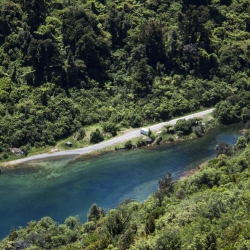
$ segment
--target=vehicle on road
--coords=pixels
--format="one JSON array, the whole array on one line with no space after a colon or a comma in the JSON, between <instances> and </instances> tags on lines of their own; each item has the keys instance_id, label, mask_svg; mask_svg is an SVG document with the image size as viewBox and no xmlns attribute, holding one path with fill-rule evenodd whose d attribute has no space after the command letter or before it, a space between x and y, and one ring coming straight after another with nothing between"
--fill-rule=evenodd
<instances>
[{"instance_id":1,"label":"vehicle on road","mask_svg":"<svg viewBox=\"0 0 250 250\"><path fill-rule=\"evenodd\" d=\"M140 133L144 135L148 135L149 129L145 128L141 128L140 131Z\"/></svg>"}]
</instances>

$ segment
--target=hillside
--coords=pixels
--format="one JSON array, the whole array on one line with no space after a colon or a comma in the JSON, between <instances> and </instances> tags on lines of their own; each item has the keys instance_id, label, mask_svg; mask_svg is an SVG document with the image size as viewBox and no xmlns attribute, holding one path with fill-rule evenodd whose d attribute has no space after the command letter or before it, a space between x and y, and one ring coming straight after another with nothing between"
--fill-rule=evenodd
<instances>
[{"instance_id":1,"label":"hillside","mask_svg":"<svg viewBox=\"0 0 250 250\"><path fill-rule=\"evenodd\" d=\"M170 173L165 174L158 182L160 188L147 200L142 203L132 200L126 200L110 211L106 212L95 204L91 206L88 216L88 222L81 224L78 218L71 216L65 220L64 224L59 225L49 217L45 217L38 221L30 221L25 228L12 229L10 233L0 244L0 249L9 250L27 249L32 250L48 249L73 250L77 249L96 250L123 250L127 249L140 250L150 250L199 249L203 250L230 249L244 250L250 248L250 224L249 220L250 204L249 188L250 184L250 149L248 144L250 131L245 132L245 137L241 136L233 147L222 142L217 149L218 157L209 161L200 168L194 175L183 180L174 181Z\"/></svg>"},{"instance_id":2,"label":"hillside","mask_svg":"<svg viewBox=\"0 0 250 250\"><path fill-rule=\"evenodd\" d=\"M2 1L0 5L0 144L1 158L8 158L9 147L40 148L50 145L54 146L59 140L74 134L80 141L85 135L84 127L93 124L102 124L108 133L113 134L114 127L136 127L158 121L165 121L173 117L218 104L217 116L222 123L230 123L250 119L249 89L250 21L249 15L250 5L247 0L208 0L204 1L186 0L171 1L153 0L142 1L76 0L26 0Z\"/></svg>"}]
</instances>

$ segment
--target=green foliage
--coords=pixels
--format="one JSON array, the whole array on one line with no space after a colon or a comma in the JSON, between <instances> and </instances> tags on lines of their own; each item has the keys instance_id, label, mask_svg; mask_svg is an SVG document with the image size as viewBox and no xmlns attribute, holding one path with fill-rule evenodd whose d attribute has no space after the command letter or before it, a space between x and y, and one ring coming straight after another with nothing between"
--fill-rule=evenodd
<instances>
[{"instance_id":1,"label":"green foliage","mask_svg":"<svg viewBox=\"0 0 250 250\"><path fill-rule=\"evenodd\" d=\"M156 243L156 249L171 250L180 250L181 248L181 240L178 228L174 228L166 227L165 232L162 232L158 237Z\"/></svg>"},{"instance_id":2,"label":"green foliage","mask_svg":"<svg viewBox=\"0 0 250 250\"><path fill-rule=\"evenodd\" d=\"M247 143L247 141L245 137L244 136L240 136L237 141L236 144L237 147L241 149L246 147Z\"/></svg>"},{"instance_id":3,"label":"green foliage","mask_svg":"<svg viewBox=\"0 0 250 250\"><path fill-rule=\"evenodd\" d=\"M137 147L141 147L146 145L146 141L145 140L144 141L141 137L137 139L136 143Z\"/></svg>"},{"instance_id":4,"label":"green foliage","mask_svg":"<svg viewBox=\"0 0 250 250\"><path fill-rule=\"evenodd\" d=\"M233 146L225 142L220 142L216 147L215 149L216 153L217 156L221 154L224 154L229 156L233 154Z\"/></svg>"},{"instance_id":5,"label":"green foliage","mask_svg":"<svg viewBox=\"0 0 250 250\"><path fill-rule=\"evenodd\" d=\"M146 234L150 234L154 232L155 230L155 224L154 219L151 215L146 221L145 226L145 232Z\"/></svg>"},{"instance_id":6,"label":"green foliage","mask_svg":"<svg viewBox=\"0 0 250 250\"><path fill-rule=\"evenodd\" d=\"M82 128L81 127L78 131L79 135L78 133L77 140L82 140L86 135L86 131Z\"/></svg>"},{"instance_id":7,"label":"green foliage","mask_svg":"<svg viewBox=\"0 0 250 250\"><path fill-rule=\"evenodd\" d=\"M99 129L94 130L96 131L91 132L90 137L90 143L96 143L100 142L104 140L104 138Z\"/></svg>"},{"instance_id":8,"label":"green foliage","mask_svg":"<svg viewBox=\"0 0 250 250\"><path fill-rule=\"evenodd\" d=\"M107 122L102 125L102 126L104 133L110 133L112 136L116 136L117 134L117 130L118 130L115 124L110 122Z\"/></svg>"},{"instance_id":9,"label":"green foliage","mask_svg":"<svg viewBox=\"0 0 250 250\"><path fill-rule=\"evenodd\" d=\"M191 133L192 131L192 121L188 120L184 120L186 119L182 120L178 120L175 125L174 128L176 133L180 135L187 135Z\"/></svg>"},{"instance_id":10,"label":"green foliage","mask_svg":"<svg viewBox=\"0 0 250 250\"><path fill-rule=\"evenodd\" d=\"M138 127L159 121L165 121L173 117L217 104L215 115L221 123L246 122L250 119L249 92L250 88L249 51L250 42L249 27L249 6L245 0L233 1L197 1L193 0L177 1L150 1L134 3L124 0L116 2L102 1L80 1L76 0L64 1L26 0L1 1L0 16L0 123L1 149L6 152L11 147L30 146L40 148L49 145L55 145L58 140L68 137L74 133L83 138L77 131L87 125L98 123L104 124L103 130L107 137L115 135L118 127ZM182 122L176 130L179 134L188 135L191 131L190 126ZM197 136L202 136L202 126L193 128Z\"/></svg>"},{"instance_id":11,"label":"green foliage","mask_svg":"<svg viewBox=\"0 0 250 250\"><path fill-rule=\"evenodd\" d=\"M127 149L131 149L133 146L132 141L130 140L126 142L125 141L124 148Z\"/></svg>"},{"instance_id":12,"label":"green foliage","mask_svg":"<svg viewBox=\"0 0 250 250\"><path fill-rule=\"evenodd\" d=\"M173 180L171 172L166 173L163 177L158 180L159 187L159 191L167 195L169 195L173 192L174 188L174 180Z\"/></svg>"},{"instance_id":13,"label":"green foliage","mask_svg":"<svg viewBox=\"0 0 250 250\"><path fill-rule=\"evenodd\" d=\"M0 2L0 143L1 159L8 160L10 147L20 147L24 148L54 146L58 140L74 135L79 141L86 137L85 126L97 123L103 124L103 134L116 136L118 126L135 127L161 121L206 107L216 105L215 115L219 122L226 124L250 120L250 34L249 4L247 0L229 1L225 0L141 1L60 1L32 0L24 1L14 0ZM250 139L249 130L244 137L240 137L234 147L220 142L216 148L217 159L209 162L208 166L189 179L176 183L168 173L159 182L159 188L150 199L139 205L127 204L110 211L103 217L103 211L94 204L90 209L89 221L82 226L77 218L69 217L62 226L47 217L37 222L30 222L26 228L13 229L8 237L1 243L1 249L176 249L249 249L249 179L249 149L247 145ZM173 128L180 135L187 135L194 131L197 136L202 136L203 126L192 121L181 120ZM98 143L104 139L101 131L97 129L90 134L90 143ZM129 140L123 147L132 148L133 144ZM140 138L136 144L141 147L145 142ZM242 154L231 159L233 153ZM166 133L173 133L172 129L167 129Z\"/></svg>"},{"instance_id":14,"label":"green foliage","mask_svg":"<svg viewBox=\"0 0 250 250\"><path fill-rule=\"evenodd\" d=\"M88 221L96 221L100 219L100 217L104 216L105 214L103 209L98 207L97 204L92 204L92 206L90 208L89 213L87 217L88 217Z\"/></svg>"}]
</instances>

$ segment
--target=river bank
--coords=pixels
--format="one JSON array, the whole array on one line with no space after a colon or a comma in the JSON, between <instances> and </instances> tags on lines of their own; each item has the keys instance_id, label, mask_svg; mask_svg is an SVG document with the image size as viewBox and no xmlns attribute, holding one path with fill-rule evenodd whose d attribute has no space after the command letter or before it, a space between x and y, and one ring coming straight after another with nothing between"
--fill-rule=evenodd
<instances>
[{"instance_id":1,"label":"river bank","mask_svg":"<svg viewBox=\"0 0 250 250\"><path fill-rule=\"evenodd\" d=\"M8 234L12 227L25 226L29 220L38 220L45 216L49 216L59 223L63 223L65 219L71 215L79 215L82 222L86 222L86 216L89 211L90 206L95 203L106 211L116 207L121 202L128 198L142 202L158 189L158 184L157 180L170 171L174 179L178 180L190 170L195 168L204 162L216 156L214 149L218 142L223 141L232 144L236 143L242 125L219 126L206 134L201 138L188 141L170 144L163 144L160 146L139 148L132 150L106 151L100 154L86 156L81 160L75 160L77 155L70 155L40 159L26 162L16 166L6 174L1 174L0 191L1 200L0 227L0 238Z\"/></svg>"},{"instance_id":2,"label":"river bank","mask_svg":"<svg viewBox=\"0 0 250 250\"><path fill-rule=\"evenodd\" d=\"M28 157L10 161L1 163L1 167L5 167L9 165L14 165L29 161L34 160L42 159L56 156L71 155L79 155L92 153L92 152L96 151L105 150L104 149L115 145L120 143L124 143L129 140L140 137L141 136L139 128L132 131L126 132L122 135L113 138L106 141L83 148L76 149L70 150L65 150L53 152L39 154ZM199 117L204 117L207 115L211 114L214 110L214 108L207 110L188 115L181 117L165 122L160 123L153 125L147 127L151 129L151 131L156 132L161 130L164 126L169 125L174 125L178 120L185 119L187 120L192 118Z\"/></svg>"}]
</instances>

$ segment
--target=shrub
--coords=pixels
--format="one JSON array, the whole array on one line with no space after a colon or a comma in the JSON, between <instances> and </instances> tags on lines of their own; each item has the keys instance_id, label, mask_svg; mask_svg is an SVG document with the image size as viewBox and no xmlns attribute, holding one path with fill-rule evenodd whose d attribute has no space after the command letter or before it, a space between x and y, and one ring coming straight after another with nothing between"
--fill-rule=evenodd
<instances>
[{"instance_id":1,"label":"shrub","mask_svg":"<svg viewBox=\"0 0 250 250\"><path fill-rule=\"evenodd\" d=\"M215 149L216 153L217 156L221 154L224 154L229 156L233 154L233 146L225 142L220 142L216 147Z\"/></svg>"},{"instance_id":2,"label":"shrub","mask_svg":"<svg viewBox=\"0 0 250 250\"><path fill-rule=\"evenodd\" d=\"M203 126L201 125L199 125L195 127L194 130L195 133L197 137L201 137L204 132Z\"/></svg>"},{"instance_id":3,"label":"shrub","mask_svg":"<svg viewBox=\"0 0 250 250\"><path fill-rule=\"evenodd\" d=\"M128 141L124 144L124 148L127 149L131 149L133 146L132 141L130 140Z\"/></svg>"},{"instance_id":4,"label":"shrub","mask_svg":"<svg viewBox=\"0 0 250 250\"><path fill-rule=\"evenodd\" d=\"M105 122L107 123L104 123L102 127L103 127L103 131L106 133L109 133L113 135L111 136L116 136L117 134L117 128L115 124L110 122Z\"/></svg>"},{"instance_id":5,"label":"shrub","mask_svg":"<svg viewBox=\"0 0 250 250\"><path fill-rule=\"evenodd\" d=\"M241 149L241 148L245 148L247 144L247 141L245 137L244 136L240 136L237 141L236 146Z\"/></svg>"},{"instance_id":6,"label":"shrub","mask_svg":"<svg viewBox=\"0 0 250 250\"><path fill-rule=\"evenodd\" d=\"M86 135L86 133L84 129L82 128L81 127L78 131L79 135L77 136L77 140L82 140Z\"/></svg>"},{"instance_id":7,"label":"shrub","mask_svg":"<svg viewBox=\"0 0 250 250\"><path fill-rule=\"evenodd\" d=\"M250 127L250 120L246 122L244 126L245 129L249 129Z\"/></svg>"},{"instance_id":8,"label":"shrub","mask_svg":"<svg viewBox=\"0 0 250 250\"><path fill-rule=\"evenodd\" d=\"M103 208L98 207L98 205L96 204L92 204L92 206L90 208L88 216L88 221L95 221L99 219L101 217L105 215L105 213L103 209Z\"/></svg>"},{"instance_id":9,"label":"shrub","mask_svg":"<svg viewBox=\"0 0 250 250\"><path fill-rule=\"evenodd\" d=\"M6 153L3 153L2 157L4 158L2 159L6 159L4 160L8 159L9 155L5 152Z\"/></svg>"},{"instance_id":10,"label":"shrub","mask_svg":"<svg viewBox=\"0 0 250 250\"><path fill-rule=\"evenodd\" d=\"M178 135L187 135L191 133L192 131L192 125L188 120L187 122L184 118L183 120L178 120L175 125L174 127L175 131Z\"/></svg>"},{"instance_id":11,"label":"shrub","mask_svg":"<svg viewBox=\"0 0 250 250\"><path fill-rule=\"evenodd\" d=\"M146 221L145 226L145 230L146 234L150 234L154 232L155 230L155 222L153 216L150 216Z\"/></svg>"},{"instance_id":12,"label":"shrub","mask_svg":"<svg viewBox=\"0 0 250 250\"><path fill-rule=\"evenodd\" d=\"M159 188L159 190L165 194L169 195L169 194L173 192L174 188L174 181L172 177L172 173L170 172L169 172L163 176L163 177L158 180Z\"/></svg>"},{"instance_id":13,"label":"shrub","mask_svg":"<svg viewBox=\"0 0 250 250\"><path fill-rule=\"evenodd\" d=\"M173 137L169 137L168 140L170 142L174 142L174 138Z\"/></svg>"},{"instance_id":14,"label":"shrub","mask_svg":"<svg viewBox=\"0 0 250 250\"><path fill-rule=\"evenodd\" d=\"M145 139L144 141L142 138L139 138L136 143L137 147L141 147L146 145Z\"/></svg>"},{"instance_id":15,"label":"shrub","mask_svg":"<svg viewBox=\"0 0 250 250\"><path fill-rule=\"evenodd\" d=\"M103 136L98 128L97 130L96 128L96 131L91 132L90 137L90 142L92 143L96 143L100 142L104 140Z\"/></svg>"}]
</instances>

